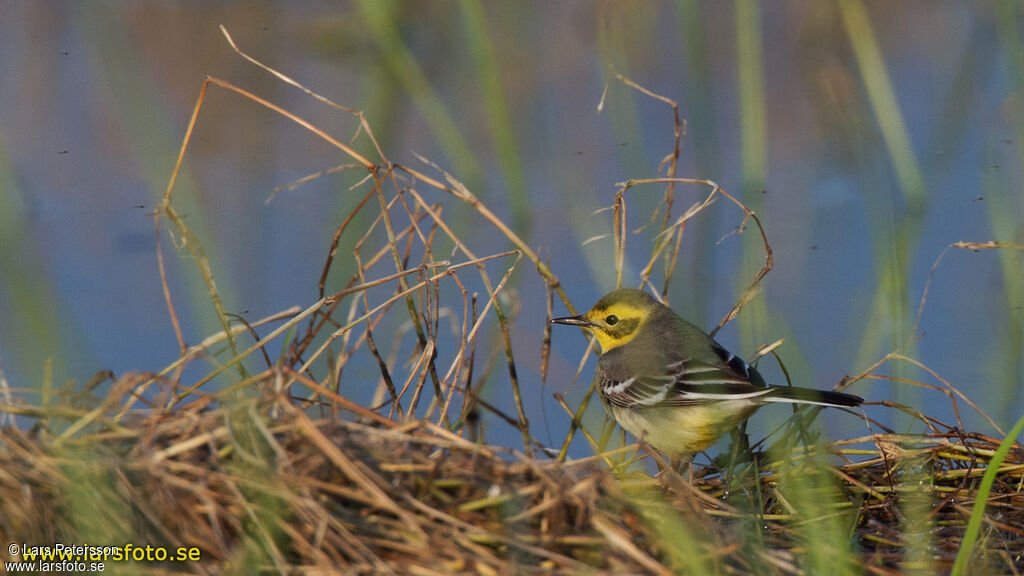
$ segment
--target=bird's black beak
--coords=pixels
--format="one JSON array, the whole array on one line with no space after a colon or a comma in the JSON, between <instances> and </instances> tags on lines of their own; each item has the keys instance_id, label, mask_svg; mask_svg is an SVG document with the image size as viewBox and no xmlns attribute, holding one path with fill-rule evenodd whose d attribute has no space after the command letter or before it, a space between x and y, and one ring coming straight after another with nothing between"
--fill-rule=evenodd
<instances>
[{"instance_id":1,"label":"bird's black beak","mask_svg":"<svg viewBox=\"0 0 1024 576\"><path fill-rule=\"evenodd\" d=\"M573 316L569 317L552 318L549 323L554 323L584 327L593 326L593 323L581 316Z\"/></svg>"}]
</instances>

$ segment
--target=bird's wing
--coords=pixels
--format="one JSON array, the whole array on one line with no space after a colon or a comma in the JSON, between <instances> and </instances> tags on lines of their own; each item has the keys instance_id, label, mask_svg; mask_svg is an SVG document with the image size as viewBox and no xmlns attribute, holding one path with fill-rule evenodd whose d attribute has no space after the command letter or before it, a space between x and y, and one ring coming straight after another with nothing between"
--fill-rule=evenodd
<instances>
[{"instance_id":1,"label":"bird's wing","mask_svg":"<svg viewBox=\"0 0 1024 576\"><path fill-rule=\"evenodd\" d=\"M665 375L640 375L622 379L618 379L604 376L598 384L601 388L603 398L608 402L614 405L624 407L638 407L664 405L673 388L673 377Z\"/></svg>"},{"instance_id":2,"label":"bird's wing","mask_svg":"<svg viewBox=\"0 0 1024 576\"><path fill-rule=\"evenodd\" d=\"M677 406L695 405L725 400L753 399L770 394L772 389L765 387L756 371L744 361L715 343L711 346L717 358L712 361L704 361L692 358L684 358L665 365L662 373L640 373L627 378L605 375L599 383L605 399L614 405L626 407Z\"/></svg>"}]
</instances>

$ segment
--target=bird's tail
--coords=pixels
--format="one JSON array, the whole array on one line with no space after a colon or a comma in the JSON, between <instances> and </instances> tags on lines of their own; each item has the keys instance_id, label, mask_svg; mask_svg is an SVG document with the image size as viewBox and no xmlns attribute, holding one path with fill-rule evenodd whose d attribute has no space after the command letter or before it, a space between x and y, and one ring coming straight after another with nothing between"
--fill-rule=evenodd
<instances>
[{"instance_id":1,"label":"bird's tail","mask_svg":"<svg viewBox=\"0 0 1024 576\"><path fill-rule=\"evenodd\" d=\"M779 387L771 387L772 392L760 398L766 402L780 402L810 404L837 407L853 407L858 406L865 400L858 396L840 392L792 387Z\"/></svg>"}]
</instances>

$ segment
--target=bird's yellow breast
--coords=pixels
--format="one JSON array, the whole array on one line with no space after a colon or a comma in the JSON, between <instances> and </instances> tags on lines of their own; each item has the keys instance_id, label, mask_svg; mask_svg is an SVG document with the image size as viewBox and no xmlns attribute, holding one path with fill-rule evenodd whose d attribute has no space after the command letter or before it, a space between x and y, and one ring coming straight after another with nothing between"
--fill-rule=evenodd
<instances>
[{"instance_id":1,"label":"bird's yellow breast","mask_svg":"<svg viewBox=\"0 0 1024 576\"><path fill-rule=\"evenodd\" d=\"M758 404L750 400L731 400L682 408L673 407L633 408L607 404L614 418L621 426L635 437L668 454L679 455L691 454L707 449L718 439L757 410Z\"/></svg>"}]
</instances>

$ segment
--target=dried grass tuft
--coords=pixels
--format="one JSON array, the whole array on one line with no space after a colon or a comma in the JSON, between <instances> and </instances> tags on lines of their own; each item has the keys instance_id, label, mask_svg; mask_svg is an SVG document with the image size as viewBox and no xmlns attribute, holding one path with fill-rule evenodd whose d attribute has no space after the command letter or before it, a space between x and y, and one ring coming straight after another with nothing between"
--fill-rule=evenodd
<instances>
[{"instance_id":1,"label":"dried grass tuft","mask_svg":"<svg viewBox=\"0 0 1024 576\"><path fill-rule=\"evenodd\" d=\"M477 444L425 420L311 418L288 398L270 392L232 407L192 407L130 416L120 431L103 430L60 441L42 430L25 432L14 426L0 430L0 514L0 531L7 540L30 543L79 542L198 547L202 561L175 569L215 574L244 566L279 573L402 574L500 573L671 573L678 568L658 527L658 514L673 514L704 539L697 547L717 573L745 573L753 562L771 561L770 573L801 573L799 524L810 520L790 510L778 488L786 467L799 466L800 450L781 461L765 462L757 475L731 477L712 467L697 468L692 484L669 471L657 479L638 472L615 472L594 459L576 462L530 457L503 447ZM859 568L884 574L907 566L900 498L915 490L926 499L934 527L933 569L951 565L989 458L1000 444L996 439L950 432L923 436L879 434L831 444L831 452L858 460L828 467L841 493L829 506L836 513L853 516ZM1001 465L986 508L982 558L1008 572L1019 569L1024 548L1024 453L1017 447ZM734 553L744 547L743 521L760 517L767 546L754 557ZM724 497L727 483L732 493L759 494L759 515L736 508L736 496ZM255 385L269 392L278 374L268 373ZM927 484L906 482L924 471ZM871 454L848 446L874 444ZM86 500L102 501L90 510Z\"/></svg>"}]
</instances>

